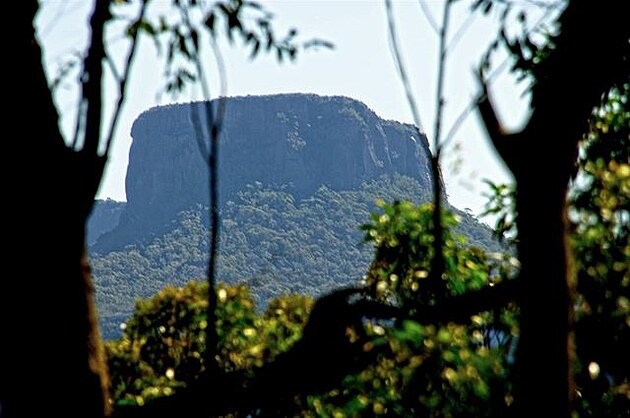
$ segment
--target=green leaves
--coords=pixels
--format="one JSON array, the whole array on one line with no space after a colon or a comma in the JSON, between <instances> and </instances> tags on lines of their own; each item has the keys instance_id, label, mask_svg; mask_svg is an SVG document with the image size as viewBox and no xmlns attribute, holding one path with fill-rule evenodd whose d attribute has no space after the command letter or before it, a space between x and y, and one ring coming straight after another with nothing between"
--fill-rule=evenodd
<instances>
[{"instance_id":1,"label":"green leaves","mask_svg":"<svg viewBox=\"0 0 630 418\"><path fill-rule=\"evenodd\" d=\"M408 202L395 202L389 205L383 201L376 201L380 211L372 215L371 222L363 226L366 241L375 243L375 256L366 279L370 296L397 305L409 313L408 318L390 326L383 327L383 336L392 353L383 357L378 365L365 371L353 383L360 393L372 394L366 397L378 411L395 411L405 404L402 415L408 414L411 409L418 416L485 416L506 408L509 391L506 382L508 350L516 330L515 312L513 307L492 312L481 312L473 316L469 324L433 323L432 318L414 317L415 307L436 305L436 298L444 299L482 288L513 277L516 272L516 264L509 254L489 253L481 249L466 245L466 240L457 235L458 217L446 211L442 215L445 269L443 294L434 295L430 281L438 279L431 276L431 260L434 255L432 228L433 204L415 205ZM490 389L494 385L502 393L501 397L492 397ZM507 195L507 187L494 186L498 195ZM328 400L338 406L338 394ZM369 389L375 381L379 382L377 391Z\"/></svg>"},{"instance_id":2,"label":"green leaves","mask_svg":"<svg viewBox=\"0 0 630 418\"><path fill-rule=\"evenodd\" d=\"M192 282L181 288L168 287L150 299L139 301L133 316L126 324L123 337L119 340L106 343L114 400L119 404L142 404L147 400L173 394L176 390L197 379L204 370L205 330L212 325L207 323L207 283ZM287 296L274 300L262 315L257 313L248 289L243 286L231 286L219 285L217 289L217 328L219 339L219 363L224 371L245 370L252 377L256 368L273 359L276 355L289 349L299 338L313 304L313 299L303 296Z\"/></svg>"},{"instance_id":3,"label":"green leaves","mask_svg":"<svg viewBox=\"0 0 630 418\"><path fill-rule=\"evenodd\" d=\"M408 202L395 202L390 205L382 201L377 201L381 212L372 216L372 222L363 226L366 241L375 243L375 258L365 281L378 298L385 299L393 298L399 305L413 310L413 306L435 303L427 284L427 280L436 280L430 276L431 260L434 254L432 228L432 204L416 206ZM458 224L457 218L451 213L445 211L442 215L445 270L444 280L450 295L442 296L458 295L470 290L476 290L489 284L490 280L489 272L493 271L501 275L511 274L509 266L502 257L495 258L489 257L482 249L465 246L465 240L454 232Z\"/></svg>"},{"instance_id":4,"label":"green leaves","mask_svg":"<svg viewBox=\"0 0 630 418\"><path fill-rule=\"evenodd\" d=\"M515 210L516 188L515 184L497 184L485 178L483 182L490 188L490 192L484 194L487 199L482 216L492 216L496 218L495 225L495 234L500 240L509 244L514 244L513 240L516 235Z\"/></svg>"},{"instance_id":5,"label":"green leaves","mask_svg":"<svg viewBox=\"0 0 630 418\"><path fill-rule=\"evenodd\" d=\"M625 351L621 346L626 346L630 340L630 311L628 301L630 290L630 182L630 110L628 103L630 92L630 83L610 91L600 107L593 112L590 131L581 144L578 175L570 195L570 218L573 224L571 242L574 252L578 278L577 285L576 333L577 351L579 361L576 379L581 394L578 404L581 414L592 416L621 416L626 412L628 380L630 373ZM590 363L596 365L599 373L593 373L589 368Z\"/></svg>"}]
</instances>

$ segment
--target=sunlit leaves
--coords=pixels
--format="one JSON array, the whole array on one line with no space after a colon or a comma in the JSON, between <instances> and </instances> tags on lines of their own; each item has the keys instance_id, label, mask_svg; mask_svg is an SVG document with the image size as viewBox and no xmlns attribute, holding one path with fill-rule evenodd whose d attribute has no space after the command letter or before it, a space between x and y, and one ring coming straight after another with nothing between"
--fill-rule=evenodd
<instances>
[{"instance_id":1,"label":"sunlit leaves","mask_svg":"<svg viewBox=\"0 0 630 418\"><path fill-rule=\"evenodd\" d=\"M375 362L356 374L345 377L338 387L323 394L314 394L294 406L305 416L408 415L412 410L423 416L455 415L473 412L479 416L505 403L506 354L515 331L507 321L514 321L514 313L505 310L494 312L481 312L472 316L468 324L432 324L431 318L407 319L399 323L373 320L364 323L367 340L362 347L364 351L377 353ZM116 398L119 403L142 403L153 397L169 395L202 373L205 330L209 326L205 315L207 286L192 283L182 288L168 288L153 298L139 303L136 313L128 322L123 339L108 344ZM217 289L217 328L219 339L219 364L225 371L240 371L254 380L258 368L282 352L289 350L300 337L312 305L311 298L292 296L273 299L262 316L257 311L246 287L220 285ZM364 229L369 240L376 244L376 257L367 279L374 296L412 309L423 297L430 302L425 286L430 274L433 238L430 231L432 205L416 206L409 203L386 204L382 200L379 204L381 210ZM455 216L445 213L445 256L448 268L444 279L447 295L455 295L489 285L513 274L514 267L506 256L464 246L465 241L452 232L458 222ZM493 398L491 387L501 387L498 398ZM347 334L350 340L356 339L356 330Z\"/></svg>"},{"instance_id":2,"label":"sunlit leaves","mask_svg":"<svg viewBox=\"0 0 630 418\"><path fill-rule=\"evenodd\" d=\"M367 284L376 291L377 296L382 299L393 298L400 306L412 309L414 304L434 304L427 281L436 279L430 276L431 261L434 251L432 229L432 204L426 204L418 207L408 202L399 202L389 205L381 201L377 203L382 212L372 215L372 222L364 226L365 239L375 244L375 259L366 279ZM444 248L445 274L442 280L451 295L458 295L470 290L480 289L491 282L496 283L514 272L514 268L506 261L508 257L489 255L481 249L465 245L466 239L454 232L459 220L451 213L444 212L442 218L444 230Z\"/></svg>"},{"instance_id":3,"label":"sunlit leaves","mask_svg":"<svg viewBox=\"0 0 630 418\"><path fill-rule=\"evenodd\" d=\"M431 318L413 318L414 307L433 302L433 294L426 292L427 281L433 280L430 269L433 252L432 205L417 206L410 203L387 204L379 200L379 211L364 228L366 238L375 244L375 257L366 279L372 297L392 302L406 309L410 317L400 321L364 321L367 339L361 346L364 351L375 353L376 361L354 375L346 376L337 387L324 394L313 394L294 406L304 416L408 415L413 410L421 416L440 416L473 413L478 416L505 406L508 351L516 331L514 313L509 310L476 313L466 324L434 324ZM139 304L137 313L129 322L122 340L110 344L111 363L116 387L115 396L119 402L143 402L149 397L172 393L180 385L195 379L203 369L204 331L209 325L205 316L205 285L191 284L181 289L166 289L154 298ZM264 314L258 314L246 287L220 285L217 289L217 329L219 337L219 363L224 370L242 372L250 378L256 379L256 370L281 352L289 350L300 337L312 305L311 299L303 297L284 297L272 300ZM455 232L459 216L443 213L445 269L443 297L450 297L497 283L513 275L517 267L508 254L490 253L471 247ZM253 211L251 217L255 223L275 206L269 203L267 212ZM347 331L347 337L354 342L358 329ZM245 199L260 199L260 194L248 194ZM492 387L500 389L493 395Z\"/></svg>"},{"instance_id":4,"label":"sunlit leaves","mask_svg":"<svg viewBox=\"0 0 630 418\"><path fill-rule=\"evenodd\" d=\"M390 354L381 355L377 364L356 375L346 378L342 389L311 402L328 415L339 409L357 414L373 414L430 416L487 415L506 407L505 396L509 391L506 382L508 352L516 327L514 311L503 309L495 312L481 312L472 317L469 324L434 324L431 318L406 319L396 324L368 324L375 343L387 345ZM417 206L407 202L386 203L378 200L380 212L372 216L371 222L363 227L366 240L375 243L375 258L365 280L373 297L396 304L414 316L414 306L430 305L436 303L434 294L427 291L430 280L436 280L431 275L431 260L433 256L432 213L432 204ZM444 212L442 221L444 228L444 252L446 271L443 278L445 294L439 297L450 297L491 285L514 275L516 267L508 254L489 254L477 248L466 246L466 241L456 234L457 219L452 213ZM491 387L501 387L501 397L492 397ZM359 394L365 394L364 403L357 402Z\"/></svg>"},{"instance_id":5,"label":"sunlit leaves","mask_svg":"<svg viewBox=\"0 0 630 418\"><path fill-rule=\"evenodd\" d=\"M485 193L487 200L481 216L492 216L496 218L494 231L497 237L501 240L510 244L512 243L516 234L515 211L515 206L516 188L514 184L498 184L486 179L484 182L491 190Z\"/></svg>"},{"instance_id":6,"label":"sunlit leaves","mask_svg":"<svg viewBox=\"0 0 630 418\"><path fill-rule=\"evenodd\" d=\"M181 288L167 288L152 298L138 302L134 316L128 321L122 339L107 343L108 360L113 384L113 396L116 402L123 404L142 404L149 399L173 394L176 390L197 379L204 370L205 330L208 326L206 313L207 305L207 284L193 282ZM219 364L225 371L244 370L251 372L280 353L289 349L300 336L313 304L312 299L304 296L287 296L273 301L262 315L258 314L246 287L220 285L217 290L217 328L219 339Z\"/></svg>"},{"instance_id":7,"label":"sunlit leaves","mask_svg":"<svg viewBox=\"0 0 630 418\"><path fill-rule=\"evenodd\" d=\"M626 348L630 342L630 264L630 138L630 111L629 102L630 84L626 84L620 88L611 90L603 104L593 112L590 132L582 142L579 163L580 170L570 197L573 226L572 243L574 249L578 276L577 318L576 329L577 351L579 358L577 380L580 397L578 405L582 413L594 416L622 416L627 399L630 370L628 366Z\"/></svg>"}]
</instances>

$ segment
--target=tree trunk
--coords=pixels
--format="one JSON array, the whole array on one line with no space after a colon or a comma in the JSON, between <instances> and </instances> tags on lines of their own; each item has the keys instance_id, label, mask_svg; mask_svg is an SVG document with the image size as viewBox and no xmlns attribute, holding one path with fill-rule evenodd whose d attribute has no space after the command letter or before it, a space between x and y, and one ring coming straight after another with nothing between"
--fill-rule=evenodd
<instances>
[{"instance_id":1,"label":"tree trunk","mask_svg":"<svg viewBox=\"0 0 630 418\"><path fill-rule=\"evenodd\" d=\"M565 216L566 210L565 202L567 179L551 174L553 165L559 160L549 159L548 155L530 155L531 168L517 176L518 190L516 203L518 234L518 253L522 267L520 275L523 284L518 301L520 306L520 333L516 367L516 400L515 409L518 416L531 417L542 412L555 417L569 417L572 391L570 344L571 336L572 294L569 283L569 250L566 244Z\"/></svg>"},{"instance_id":2,"label":"tree trunk","mask_svg":"<svg viewBox=\"0 0 630 418\"><path fill-rule=\"evenodd\" d=\"M542 61L533 66L532 115L525 129L518 134L506 134L497 119L489 99L480 103L479 109L493 143L513 173L517 184L517 201L518 252L521 263L520 279L522 283L519 299L521 311L519 344L515 368L515 416L530 417L541 414L570 418L574 391L573 383L573 355L571 322L573 309L572 290L575 280L567 238L566 211L565 203L569 180L575 169L578 142L588 129L588 120L593 108L598 105L602 95L616 83L627 81L630 73L630 26L626 23L627 6L619 2L571 1L560 17L560 33L551 40L553 47L544 52ZM597 56L588 55L596 50Z\"/></svg>"},{"instance_id":3,"label":"tree trunk","mask_svg":"<svg viewBox=\"0 0 630 418\"><path fill-rule=\"evenodd\" d=\"M9 241L13 247L6 268L11 275L3 279L3 338L2 345L6 348L0 373L2 377L2 415L9 417L33 417L70 414L82 417L103 417L107 408L107 376L94 303L94 292L85 251L85 224L91 209L104 163L104 158L68 149L58 128L58 117L43 69L41 50L36 38L33 21L38 9L36 0L20 6L14 17L18 28L15 39L26 58L18 64L20 73L28 82L29 93L15 99L28 123L18 123L17 169L9 183L15 183L15 214L8 220L11 224Z\"/></svg>"}]
</instances>

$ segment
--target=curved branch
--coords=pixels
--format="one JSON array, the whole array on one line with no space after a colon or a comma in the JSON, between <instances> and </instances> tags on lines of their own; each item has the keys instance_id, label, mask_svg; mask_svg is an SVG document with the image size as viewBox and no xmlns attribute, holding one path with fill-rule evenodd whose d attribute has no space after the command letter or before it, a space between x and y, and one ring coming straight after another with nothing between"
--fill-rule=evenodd
<instances>
[{"instance_id":1,"label":"curved branch","mask_svg":"<svg viewBox=\"0 0 630 418\"><path fill-rule=\"evenodd\" d=\"M395 21L393 13L393 8L391 0L385 0L389 33L390 50L403 85L407 101L410 108L415 125L420 132L424 131L416 102L412 92L408 76L402 58L396 32Z\"/></svg>"},{"instance_id":2,"label":"curved branch","mask_svg":"<svg viewBox=\"0 0 630 418\"><path fill-rule=\"evenodd\" d=\"M522 162L522 158L516 150L520 148L522 140L519 133L508 133L504 128L498 117L489 95L488 88L481 70L478 70L477 74L482 93L476 102L477 108L490 139L495 148L513 174L517 174L519 162Z\"/></svg>"},{"instance_id":3,"label":"curved branch","mask_svg":"<svg viewBox=\"0 0 630 418\"><path fill-rule=\"evenodd\" d=\"M85 101L85 127L82 153L89 158L97 157L100 138L102 118L103 60L105 56L104 37L104 27L106 23L111 17L109 6L109 1L100 0L95 2L95 8L90 20L91 36L89 49L84 62L84 68L82 76L83 81L82 88L82 101Z\"/></svg>"},{"instance_id":4,"label":"curved branch","mask_svg":"<svg viewBox=\"0 0 630 418\"><path fill-rule=\"evenodd\" d=\"M110 124L109 130L105 140L105 150L104 155L108 156L112 140L115 133L120 114L126 98L126 87L134 57L137 49L137 43L140 30L137 28L132 33L131 45L127 57L124 70L121 76L117 76L119 95L117 103ZM146 10L149 1L143 1L138 17L134 24L139 24L144 18ZM110 61L113 72L116 69Z\"/></svg>"}]
</instances>

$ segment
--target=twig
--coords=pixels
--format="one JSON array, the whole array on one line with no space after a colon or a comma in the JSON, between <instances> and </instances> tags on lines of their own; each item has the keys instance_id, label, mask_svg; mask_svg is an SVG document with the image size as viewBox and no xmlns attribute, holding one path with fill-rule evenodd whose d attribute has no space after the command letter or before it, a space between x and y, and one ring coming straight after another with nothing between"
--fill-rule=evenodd
<instances>
[{"instance_id":1,"label":"twig","mask_svg":"<svg viewBox=\"0 0 630 418\"><path fill-rule=\"evenodd\" d=\"M429 8L427 3L423 0L418 0L418 2L424 15L433 31L437 34L439 33L439 27Z\"/></svg>"},{"instance_id":2,"label":"twig","mask_svg":"<svg viewBox=\"0 0 630 418\"><path fill-rule=\"evenodd\" d=\"M114 114L111 120L109 130L105 142L105 155L108 155L112 141L113 136L115 132L119 118L126 96L126 87L131 67L137 48L138 35L140 31L139 27L134 31L132 31L132 39L130 48L127 57L122 77L118 76L118 83L119 95ZM139 25L142 21L144 17L148 3L148 1L143 1L138 17L135 23ZM112 71L116 71L112 61L111 63Z\"/></svg>"},{"instance_id":3,"label":"twig","mask_svg":"<svg viewBox=\"0 0 630 418\"><path fill-rule=\"evenodd\" d=\"M99 145L102 119L102 85L103 81L102 72L102 61L105 56L104 37L104 25L109 20L110 14L108 1L97 1L90 22L91 32L90 47L84 62L84 68L82 76L82 101L84 101L85 111L83 126L85 126L82 152L89 157L96 157Z\"/></svg>"},{"instance_id":4,"label":"twig","mask_svg":"<svg viewBox=\"0 0 630 418\"><path fill-rule=\"evenodd\" d=\"M204 74L197 46L194 42L192 48L192 58L195 64L205 101L206 121L211 124L210 133L210 152L208 156L210 190L209 189L210 211L210 240L209 257L207 270L208 290L207 322L211 326L207 327L205 361L208 380L213 383L213 376L219 373L220 369L216 359L216 355L218 348L218 333L216 327L216 310L217 302L215 289L216 281L216 266L218 253L219 239L218 179L218 167L219 135L221 130L226 107L225 92L226 85L225 78L225 70L222 58L216 45L211 38L213 49L217 62L221 89L218 101L217 110L215 115L210 100L210 89ZM184 22L190 31L194 30L189 17L187 9L180 4L180 9Z\"/></svg>"},{"instance_id":5,"label":"twig","mask_svg":"<svg viewBox=\"0 0 630 418\"><path fill-rule=\"evenodd\" d=\"M439 166L441 151L440 139L443 113L444 102L443 89L445 72L446 50L446 46L451 4L452 0L447 0L444 5L443 20L440 32L436 100L437 105L435 118L434 141L434 154L431 161L433 174L434 207L433 216L434 255L431 261L431 279L430 284L435 295L443 294L440 291L443 284L442 278L445 268L444 264L443 245L443 228L441 223L442 201L442 193L441 174Z\"/></svg>"},{"instance_id":6,"label":"twig","mask_svg":"<svg viewBox=\"0 0 630 418\"><path fill-rule=\"evenodd\" d=\"M422 133L424 130L420 119L420 115L411 89L409 81L401 55L396 33L395 22L391 0L385 0L389 32L390 50L404 88L408 104L411 110L415 125Z\"/></svg>"}]
</instances>

